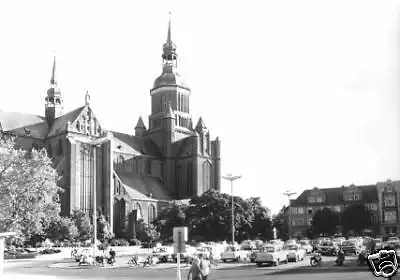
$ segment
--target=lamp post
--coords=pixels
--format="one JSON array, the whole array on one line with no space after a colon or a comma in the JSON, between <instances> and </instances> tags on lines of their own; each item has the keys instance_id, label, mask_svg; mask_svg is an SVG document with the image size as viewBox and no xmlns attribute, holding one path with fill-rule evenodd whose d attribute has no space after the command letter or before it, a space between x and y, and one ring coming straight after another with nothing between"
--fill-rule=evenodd
<instances>
[{"instance_id":1,"label":"lamp post","mask_svg":"<svg viewBox=\"0 0 400 280\"><path fill-rule=\"evenodd\" d=\"M93 245L93 258L97 257L96 256L96 252L97 230L97 209L96 211L97 205L96 201L97 203L96 197L97 199L96 184L96 174L97 176L96 167L96 148L102 146L100 145L110 140L109 134L108 136L97 139L85 142L85 141L80 142L89 146L83 147L83 151L88 153L89 155L93 153L93 164L92 168L93 172L92 176L93 188L93 240L94 238ZM73 136L69 135L67 137L71 142L75 144L76 140Z\"/></svg>"},{"instance_id":2,"label":"lamp post","mask_svg":"<svg viewBox=\"0 0 400 280\"><path fill-rule=\"evenodd\" d=\"M235 176L234 176L231 174L227 174L226 176L222 176L222 178L227 180L230 181L231 185L231 212L232 220L231 218L232 234L232 245L234 244L235 240L235 233L234 216L234 205L233 188L233 181L234 181L241 178L242 177L241 175Z\"/></svg>"}]
</instances>

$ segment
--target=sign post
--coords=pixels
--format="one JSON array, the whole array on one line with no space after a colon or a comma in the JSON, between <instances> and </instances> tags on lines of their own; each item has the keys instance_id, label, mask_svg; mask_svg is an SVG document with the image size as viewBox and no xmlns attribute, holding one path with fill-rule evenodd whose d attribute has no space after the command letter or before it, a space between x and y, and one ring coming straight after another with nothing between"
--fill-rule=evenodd
<instances>
[{"instance_id":1,"label":"sign post","mask_svg":"<svg viewBox=\"0 0 400 280\"><path fill-rule=\"evenodd\" d=\"M0 279L2 279L4 272L4 256L5 242L5 238L7 237L14 236L17 234L14 232L3 232L5 233L0 233Z\"/></svg>"},{"instance_id":2,"label":"sign post","mask_svg":"<svg viewBox=\"0 0 400 280\"><path fill-rule=\"evenodd\" d=\"M177 280L181 280L180 259L180 254L186 252L186 243L188 239L188 228L186 227L174 227L173 230L174 251L175 254L177 254Z\"/></svg>"}]
</instances>

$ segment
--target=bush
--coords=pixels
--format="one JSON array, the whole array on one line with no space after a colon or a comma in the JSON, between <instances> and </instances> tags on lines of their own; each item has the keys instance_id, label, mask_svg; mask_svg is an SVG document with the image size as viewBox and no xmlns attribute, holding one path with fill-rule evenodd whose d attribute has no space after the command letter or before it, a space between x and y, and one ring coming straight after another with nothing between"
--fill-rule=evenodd
<instances>
[{"instance_id":1,"label":"bush","mask_svg":"<svg viewBox=\"0 0 400 280\"><path fill-rule=\"evenodd\" d=\"M123 239L113 239L110 241L110 245L113 246L129 246L129 242L127 240Z\"/></svg>"},{"instance_id":2,"label":"bush","mask_svg":"<svg viewBox=\"0 0 400 280\"><path fill-rule=\"evenodd\" d=\"M130 239L129 241L129 245L134 246L139 246L141 245L141 241L137 239Z\"/></svg>"},{"instance_id":3,"label":"bush","mask_svg":"<svg viewBox=\"0 0 400 280\"><path fill-rule=\"evenodd\" d=\"M98 249L101 250L107 250L110 246L111 245L107 242L109 241L104 241L102 244L98 245Z\"/></svg>"}]
</instances>

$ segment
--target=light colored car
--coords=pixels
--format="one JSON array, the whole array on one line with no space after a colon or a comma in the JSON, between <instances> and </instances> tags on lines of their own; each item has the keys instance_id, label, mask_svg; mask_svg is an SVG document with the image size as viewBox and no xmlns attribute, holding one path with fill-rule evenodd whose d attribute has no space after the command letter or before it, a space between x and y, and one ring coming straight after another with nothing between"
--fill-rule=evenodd
<instances>
[{"instance_id":1,"label":"light colored car","mask_svg":"<svg viewBox=\"0 0 400 280\"><path fill-rule=\"evenodd\" d=\"M296 262L304 259L305 254L305 250L301 248L301 246L296 244L294 245L289 245L285 248L287 251L287 260Z\"/></svg>"},{"instance_id":2,"label":"light colored car","mask_svg":"<svg viewBox=\"0 0 400 280\"><path fill-rule=\"evenodd\" d=\"M245 251L240 250L239 247L235 246L228 246L225 251L221 254L221 259L223 262L232 261L237 261L244 260L248 258L249 258L249 253Z\"/></svg>"},{"instance_id":3,"label":"light colored car","mask_svg":"<svg viewBox=\"0 0 400 280\"><path fill-rule=\"evenodd\" d=\"M313 248L313 246L312 246L310 241L306 239L304 240L300 240L300 242L299 242L302 249L304 249L305 253L307 254L312 252Z\"/></svg>"},{"instance_id":4,"label":"light colored car","mask_svg":"<svg viewBox=\"0 0 400 280\"><path fill-rule=\"evenodd\" d=\"M157 257L159 261L164 262L168 262L173 260L172 256L174 252L174 251L173 247L167 246L163 246L159 247L155 247L152 252L153 257Z\"/></svg>"},{"instance_id":5,"label":"light colored car","mask_svg":"<svg viewBox=\"0 0 400 280\"><path fill-rule=\"evenodd\" d=\"M261 251L256 254L255 262L257 266L261 266L263 264L272 264L276 266L277 266L282 262L288 263L287 252L287 251L282 248L283 247L275 246L266 246L261 249Z\"/></svg>"}]
</instances>

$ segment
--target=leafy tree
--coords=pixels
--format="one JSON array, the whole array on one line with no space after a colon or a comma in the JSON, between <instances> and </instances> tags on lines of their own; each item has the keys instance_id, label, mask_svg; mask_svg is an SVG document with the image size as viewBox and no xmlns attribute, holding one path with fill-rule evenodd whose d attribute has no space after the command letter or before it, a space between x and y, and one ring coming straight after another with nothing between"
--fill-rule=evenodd
<instances>
[{"instance_id":1,"label":"leafy tree","mask_svg":"<svg viewBox=\"0 0 400 280\"><path fill-rule=\"evenodd\" d=\"M157 231L156 227L152 224L145 224L143 220L139 220L138 223L138 229L139 229L136 234L137 234L137 238L141 241L146 242L151 242L158 241L160 237L160 233Z\"/></svg>"},{"instance_id":2,"label":"leafy tree","mask_svg":"<svg viewBox=\"0 0 400 280\"><path fill-rule=\"evenodd\" d=\"M254 197L256 198L251 198L245 201L250 205L254 216L251 229L250 230L250 238L253 239L271 240L273 237L272 222L270 218L270 210L262 205L260 197Z\"/></svg>"},{"instance_id":3,"label":"leafy tree","mask_svg":"<svg viewBox=\"0 0 400 280\"><path fill-rule=\"evenodd\" d=\"M276 229L277 234L277 238L282 240L286 240L289 238L289 234L288 225L286 217L286 206L284 206L279 212L279 213L274 216L272 222L273 227Z\"/></svg>"},{"instance_id":4,"label":"leafy tree","mask_svg":"<svg viewBox=\"0 0 400 280\"><path fill-rule=\"evenodd\" d=\"M27 241L33 236L43 235L48 220L58 216L60 211L60 205L58 201L58 193L61 189L57 185L58 175L44 149L39 151L34 149L29 152L16 148L14 140L6 139L0 139L0 231L12 231L17 232L17 241L22 242Z\"/></svg>"},{"instance_id":5,"label":"leafy tree","mask_svg":"<svg viewBox=\"0 0 400 280\"><path fill-rule=\"evenodd\" d=\"M82 241L88 240L88 239L92 238L93 234L92 235L93 230L93 226L91 225L91 221L89 216L85 211L81 210L74 210L71 216L71 218L76 226L79 234L77 238Z\"/></svg>"},{"instance_id":6,"label":"leafy tree","mask_svg":"<svg viewBox=\"0 0 400 280\"><path fill-rule=\"evenodd\" d=\"M321 210L316 211L315 215L314 215L312 223L313 227L313 231L318 234L324 234L329 236L334 234L336 232L336 228L339 223L339 216L334 212L330 209L325 207Z\"/></svg>"},{"instance_id":7,"label":"leafy tree","mask_svg":"<svg viewBox=\"0 0 400 280\"><path fill-rule=\"evenodd\" d=\"M187 206L183 205L179 205L175 203L171 203L160 211L157 217L153 222L155 229L159 232L162 239L167 239L171 237L173 232L173 227L186 226L186 214Z\"/></svg>"},{"instance_id":8,"label":"leafy tree","mask_svg":"<svg viewBox=\"0 0 400 280\"><path fill-rule=\"evenodd\" d=\"M189 227L193 236L201 236L206 240L230 240L231 230L231 196L213 190L209 190L202 195L191 199L190 204L186 212ZM239 197L235 197L234 209L235 213L234 221L235 225L235 234L242 238L246 230L251 228L254 217L249 204Z\"/></svg>"},{"instance_id":9,"label":"leafy tree","mask_svg":"<svg viewBox=\"0 0 400 280\"><path fill-rule=\"evenodd\" d=\"M106 220L104 216L105 215L100 215L97 219L97 239L98 239L103 243L104 241L108 241L113 238L113 235L111 231L109 223Z\"/></svg>"},{"instance_id":10,"label":"leafy tree","mask_svg":"<svg viewBox=\"0 0 400 280\"><path fill-rule=\"evenodd\" d=\"M371 225L371 213L366 209L364 205L360 204L353 204L346 208L343 213L341 219L343 230L346 233L350 232L348 231L353 231L357 234L361 234L362 231L367 228Z\"/></svg>"},{"instance_id":11,"label":"leafy tree","mask_svg":"<svg viewBox=\"0 0 400 280\"><path fill-rule=\"evenodd\" d=\"M58 240L60 241L65 240L74 240L79 234L78 229L74 222L71 218L67 217L58 217L51 222L49 227L47 231L47 237L53 241Z\"/></svg>"}]
</instances>

